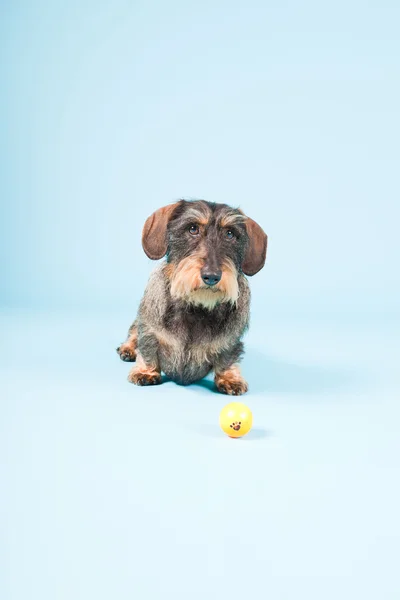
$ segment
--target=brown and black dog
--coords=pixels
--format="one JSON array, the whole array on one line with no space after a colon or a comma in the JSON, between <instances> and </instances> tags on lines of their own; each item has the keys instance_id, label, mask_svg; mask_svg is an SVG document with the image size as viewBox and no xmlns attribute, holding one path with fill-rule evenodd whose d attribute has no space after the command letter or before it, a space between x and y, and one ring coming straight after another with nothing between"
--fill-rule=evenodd
<instances>
[{"instance_id":1,"label":"brown and black dog","mask_svg":"<svg viewBox=\"0 0 400 600\"><path fill-rule=\"evenodd\" d=\"M182 200L158 210L147 219L143 228L142 245L147 256L154 260L167 257L152 273L140 305L137 318L130 328L127 339L117 350L123 361L137 361L129 374L129 381L138 385L157 384L161 382L161 372L177 383L186 385L201 379L213 370L215 374L215 384L220 392L232 395L239 395L247 392L248 386L241 374L238 363L243 353L242 337L249 325L250 292L246 276L253 276L264 266L267 247L267 236L258 224L240 211L225 204Z\"/></svg>"}]
</instances>

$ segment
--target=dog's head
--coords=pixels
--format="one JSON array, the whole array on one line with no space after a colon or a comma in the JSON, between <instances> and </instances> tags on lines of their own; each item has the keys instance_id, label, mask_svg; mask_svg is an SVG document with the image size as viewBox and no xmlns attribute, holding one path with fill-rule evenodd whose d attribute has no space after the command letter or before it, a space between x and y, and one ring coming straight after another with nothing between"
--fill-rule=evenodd
<instances>
[{"instance_id":1,"label":"dog's head","mask_svg":"<svg viewBox=\"0 0 400 600\"><path fill-rule=\"evenodd\" d=\"M241 210L232 208L225 204L210 203L205 201L182 201L160 208L147 219L143 229L142 242L144 250L148 257L154 260L167 256L167 264L166 272L170 280L170 288L172 297L211 308L222 301L235 303L238 297L238 277L243 273L250 276L256 274L264 266L267 247L267 236L257 223L243 214Z\"/></svg>"}]
</instances>

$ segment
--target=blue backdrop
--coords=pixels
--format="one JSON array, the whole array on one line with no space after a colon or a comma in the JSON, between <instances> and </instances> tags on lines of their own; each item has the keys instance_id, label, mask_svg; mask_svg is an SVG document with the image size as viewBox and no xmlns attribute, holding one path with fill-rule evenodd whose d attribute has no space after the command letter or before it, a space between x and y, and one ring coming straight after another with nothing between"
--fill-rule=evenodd
<instances>
[{"instance_id":1,"label":"blue backdrop","mask_svg":"<svg viewBox=\"0 0 400 600\"><path fill-rule=\"evenodd\" d=\"M399 109L400 103L398 17L398 3L337 2L333 3L207 2L72 2L15 2L2 5L1 31L2 63L1 92L2 160L1 192L3 267L1 301L5 305L119 308L142 290L151 266L140 248L140 230L148 213L180 197L196 197L238 205L259 221L270 236L269 264L254 284L271 305L334 310L392 310L399 302L397 221L399 216Z\"/></svg>"},{"instance_id":2,"label":"blue backdrop","mask_svg":"<svg viewBox=\"0 0 400 600\"><path fill-rule=\"evenodd\" d=\"M400 536L399 317L400 4L394 0L280 1L87 0L3 0L0 6L0 454L3 460L1 482L0 597L4 600L212 600L216 598L286 600L399 600L398 553ZM239 205L270 235L266 268L252 279L252 322L242 369L251 389L244 399L254 413L254 428L243 440L232 441L219 430L218 416L228 397L215 393L209 379L184 389L169 381L151 389L127 384L128 367L114 352L132 320L153 264L143 253L140 240L143 222L153 210L182 196Z\"/></svg>"}]
</instances>

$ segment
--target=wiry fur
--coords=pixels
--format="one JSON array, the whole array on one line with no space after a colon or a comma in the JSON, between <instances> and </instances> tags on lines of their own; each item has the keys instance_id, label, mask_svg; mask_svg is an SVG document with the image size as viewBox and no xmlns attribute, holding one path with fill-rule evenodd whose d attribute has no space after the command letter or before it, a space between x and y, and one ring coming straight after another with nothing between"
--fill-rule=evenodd
<instances>
[{"instance_id":1,"label":"wiry fur","mask_svg":"<svg viewBox=\"0 0 400 600\"><path fill-rule=\"evenodd\" d=\"M214 307L219 303L230 302L234 304L237 302L239 291L237 271L232 261L228 258L224 259L221 266L222 273L222 277L220 282L212 288L205 288L200 275L205 257L194 255L185 258L180 262L174 270L170 269L170 289L171 297L175 299L181 299L191 304L204 306L206 308L210 309Z\"/></svg>"},{"instance_id":2,"label":"wiry fur","mask_svg":"<svg viewBox=\"0 0 400 600\"><path fill-rule=\"evenodd\" d=\"M225 205L211 204L203 201L193 202L180 201L169 213L166 228L166 260L157 266L151 275L138 311L138 316L129 331L127 340L118 349L121 359L129 361L137 360L127 379L141 386L160 383L162 371L169 378L181 384L189 384L202 378L214 369L216 386L221 392L234 395L244 393L248 387L240 372L238 364L243 353L243 344L241 339L249 324L250 291L247 280L241 269L242 262L248 259L249 241L246 228L246 217L239 211ZM204 284L201 273L206 264L222 272L221 280L214 286L209 287ZM191 236L187 231L192 223L199 227L199 235ZM227 239L225 227L234 228L235 238ZM159 231L161 227L152 214L152 228L156 222Z\"/></svg>"}]
</instances>

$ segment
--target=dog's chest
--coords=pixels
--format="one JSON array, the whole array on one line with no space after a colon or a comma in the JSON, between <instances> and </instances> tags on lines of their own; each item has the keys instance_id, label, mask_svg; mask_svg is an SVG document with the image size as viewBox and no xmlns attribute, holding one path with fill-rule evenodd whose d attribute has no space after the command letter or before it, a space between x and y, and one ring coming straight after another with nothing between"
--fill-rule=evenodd
<instances>
[{"instance_id":1,"label":"dog's chest","mask_svg":"<svg viewBox=\"0 0 400 600\"><path fill-rule=\"evenodd\" d=\"M238 337L238 333L232 325L235 320L235 313L227 307L222 307L217 311L208 311L185 306L183 311L175 306L167 312L163 330L155 334L161 345L162 362L174 371L181 372L188 368L205 367L213 362L218 355L233 344Z\"/></svg>"},{"instance_id":2,"label":"dog's chest","mask_svg":"<svg viewBox=\"0 0 400 600\"><path fill-rule=\"evenodd\" d=\"M220 355L225 351L234 346L243 333L243 324L235 307L222 305L211 311L197 307L179 306L175 304L169 307L165 314L163 325L160 329L154 332L159 342L159 356L161 369L174 380L188 383L200 379L206 375Z\"/></svg>"},{"instance_id":3,"label":"dog's chest","mask_svg":"<svg viewBox=\"0 0 400 600\"><path fill-rule=\"evenodd\" d=\"M214 341L216 337L225 337L230 334L234 334L235 324L237 321L236 308L228 305L219 305L212 311L199 307L189 306L171 306L165 315L164 324L166 330L181 340L184 345L208 344Z\"/></svg>"}]
</instances>

